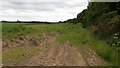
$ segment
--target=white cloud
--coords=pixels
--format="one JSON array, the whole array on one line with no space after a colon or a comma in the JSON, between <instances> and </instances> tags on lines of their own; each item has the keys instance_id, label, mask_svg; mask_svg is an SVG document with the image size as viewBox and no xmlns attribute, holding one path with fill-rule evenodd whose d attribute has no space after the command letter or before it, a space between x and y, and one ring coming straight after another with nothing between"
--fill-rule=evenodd
<instances>
[{"instance_id":1,"label":"white cloud","mask_svg":"<svg viewBox=\"0 0 120 68\"><path fill-rule=\"evenodd\" d=\"M88 2L87 0L68 0L70 1L66 0L35 0L37 1L33 0L27 0L27 2L26 2L23 0L8 0L10 1L5 0L1 0L0 11L1 11L0 16L1 20L15 20L19 19L20 20L30 20L45 21L63 21L68 19L75 18L79 12L80 13L83 9L87 8Z\"/></svg>"}]
</instances>

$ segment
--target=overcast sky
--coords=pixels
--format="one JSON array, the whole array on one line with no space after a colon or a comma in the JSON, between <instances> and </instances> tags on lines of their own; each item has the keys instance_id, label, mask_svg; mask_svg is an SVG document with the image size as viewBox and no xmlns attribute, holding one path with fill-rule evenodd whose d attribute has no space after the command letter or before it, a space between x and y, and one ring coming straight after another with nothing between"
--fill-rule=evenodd
<instances>
[{"instance_id":1,"label":"overcast sky","mask_svg":"<svg viewBox=\"0 0 120 68\"><path fill-rule=\"evenodd\" d=\"M0 0L0 20L18 20L16 19L23 21L63 21L68 19L75 18L77 15L79 13L85 9L86 9L88 4L88 0Z\"/></svg>"}]
</instances>

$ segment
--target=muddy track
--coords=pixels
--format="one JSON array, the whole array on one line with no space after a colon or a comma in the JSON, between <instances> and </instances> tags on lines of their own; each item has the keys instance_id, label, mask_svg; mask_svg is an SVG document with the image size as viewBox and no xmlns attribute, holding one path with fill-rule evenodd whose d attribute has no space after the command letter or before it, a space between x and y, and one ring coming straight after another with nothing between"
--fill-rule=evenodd
<instances>
[{"instance_id":1,"label":"muddy track","mask_svg":"<svg viewBox=\"0 0 120 68\"><path fill-rule=\"evenodd\" d=\"M65 44L60 44L57 42L56 41L56 40L59 35L60 34L53 32L49 32L51 33L43 34L43 40L42 40L40 45L37 46L42 48L43 46L43 50L41 52L35 53L37 54L31 57L32 58L27 58L27 59L15 65L16 66L90 66L88 65L92 66L97 65L97 66L101 65L101 60L99 60L98 56L94 55L93 52L94 51L88 51L91 50L85 47L82 48L83 51L80 52L75 48L71 46L70 46L69 42L63 43ZM95 63L92 62L95 61ZM87 53L88 52L90 53Z\"/></svg>"}]
</instances>

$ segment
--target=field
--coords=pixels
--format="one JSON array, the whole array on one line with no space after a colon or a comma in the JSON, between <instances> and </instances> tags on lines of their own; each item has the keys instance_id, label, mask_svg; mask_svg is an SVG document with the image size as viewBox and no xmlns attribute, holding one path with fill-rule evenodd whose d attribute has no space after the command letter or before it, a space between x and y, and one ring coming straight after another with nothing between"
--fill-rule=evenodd
<instances>
[{"instance_id":1,"label":"field","mask_svg":"<svg viewBox=\"0 0 120 68\"><path fill-rule=\"evenodd\" d=\"M81 53L85 51L81 49L85 49L89 48L96 53L98 58L101 58L96 60L96 61L100 62L102 61L102 63L97 65L101 65L106 66L111 65L116 66L118 63L118 52L113 48L108 45L105 41L106 40L100 40L99 38L95 38L92 34L89 29L82 28L82 25L80 24L44 24L35 24L13 23L3 23L2 26L2 34L3 40L2 38L3 44L2 42L3 48L3 65L22 65L24 62L22 61L26 60L25 62L27 61L26 59L30 58L36 55L41 52L43 53L44 55L44 52L42 52L45 49L50 48L50 51L53 51L51 49L57 46L58 45L62 45L67 44L67 46L63 46L63 48L69 47L68 48L68 52L65 53L68 54L66 53L70 54L69 49L73 50L74 53L74 49L75 47L77 51L75 51L75 53L80 52L83 56L83 59L85 55ZM89 64L89 62L88 63L89 65L93 66L95 65ZM91 55L93 55L92 53L91 51ZM71 60L70 58L67 60ZM49 51L48 49L47 52L49 52ZM59 48L62 49L62 47ZM50 52L50 53L54 53L52 52ZM85 59L88 61L87 59L87 58ZM58 61L62 62L59 60L58 60ZM53 40L55 41L50 41ZM32 59L34 60L33 57ZM46 40L47 38L47 42ZM55 51L57 51L56 49ZM90 56L89 54L88 56ZM76 58L75 56L74 58ZM61 59L63 59L62 57ZM48 65L50 65L49 63ZM65 65L67 65L66 63ZM24 40L26 41L23 41ZM50 47L49 46L50 44ZM89 52L89 49L88 50ZM96 58L96 55L95 56ZM98 61L99 60L101 61Z\"/></svg>"}]
</instances>

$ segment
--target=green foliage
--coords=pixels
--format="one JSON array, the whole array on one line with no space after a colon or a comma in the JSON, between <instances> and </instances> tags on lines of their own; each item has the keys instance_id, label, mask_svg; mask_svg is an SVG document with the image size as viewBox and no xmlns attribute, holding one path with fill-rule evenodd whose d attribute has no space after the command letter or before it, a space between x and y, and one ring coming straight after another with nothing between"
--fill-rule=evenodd
<instances>
[{"instance_id":1,"label":"green foliage","mask_svg":"<svg viewBox=\"0 0 120 68\"><path fill-rule=\"evenodd\" d=\"M100 42L94 41L93 47L97 52L97 53L105 59L109 61L110 63L110 61L114 61L114 65L117 65L118 63L118 59L119 55L118 57L119 43L119 37L120 37L119 35L117 39L113 38L114 34L116 33L120 33L120 15L119 17L120 11L120 2L118 3L107 3L103 2L99 3L93 2L91 4L90 2L88 8L83 11L82 13L78 14L77 18L79 22L81 22L83 26L83 27L87 27L88 29L88 27L92 29L91 31L94 35L97 39L97 37L102 38L102 40L104 39L109 39L107 43L108 43L107 45L104 41L104 44L103 43L99 43ZM94 44L97 46L95 48ZM106 41L107 40L103 40L105 41ZM96 42L98 43L96 43L94 42ZM103 50L100 50L101 49Z\"/></svg>"},{"instance_id":2,"label":"green foliage","mask_svg":"<svg viewBox=\"0 0 120 68\"><path fill-rule=\"evenodd\" d=\"M77 18L73 18L75 19L69 19L66 21L63 22L65 23L74 23L74 24L78 23L77 20Z\"/></svg>"},{"instance_id":3,"label":"green foliage","mask_svg":"<svg viewBox=\"0 0 120 68\"><path fill-rule=\"evenodd\" d=\"M100 16L98 21L96 22L99 24L96 25L97 33L99 36L100 37L105 38L103 39L108 38L112 35L117 32L118 33L120 33L120 29L119 31L120 27L119 28L120 24L120 16L116 14L118 13L115 11L114 12L110 12L106 14L104 14Z\"/></svg>"},{"instance_id":4,"label":"green foliage","mask_svg":"<svg viewBox=\"0 0 120 68\"><path fill-rule=\"evenodd\" d=\"M78 14L78 17L77 15L78 21L79 21L85 26L87 26L95 24L96 21L100 19L97 19L97 16L98 18L101 14L106 13L113 10L110 9L110 3L100 2L90 2L88 8L83 11L82 13Z\"/></svg>"},{"instance_id":5,"label":"green foliage","mask_svg":"<svg viewBox=\"0 0 120 68\"><path fill-rule=\"evenodd\" d=\"M109 41L110 46L111 46L115 48L116 48L117 52L118 51L120 50L120 34L119 33L115 33Z\"/></svg>"},{"instance_id":6,"label":"green foliage","mask_svg":"<svg viewBox=\"0 0 120 68\"><path fill-rule=\"evenodd\" d=\"M117 12L120 16L120 0L119 3L117 5Z\"/></svg>"}]
</instances>

